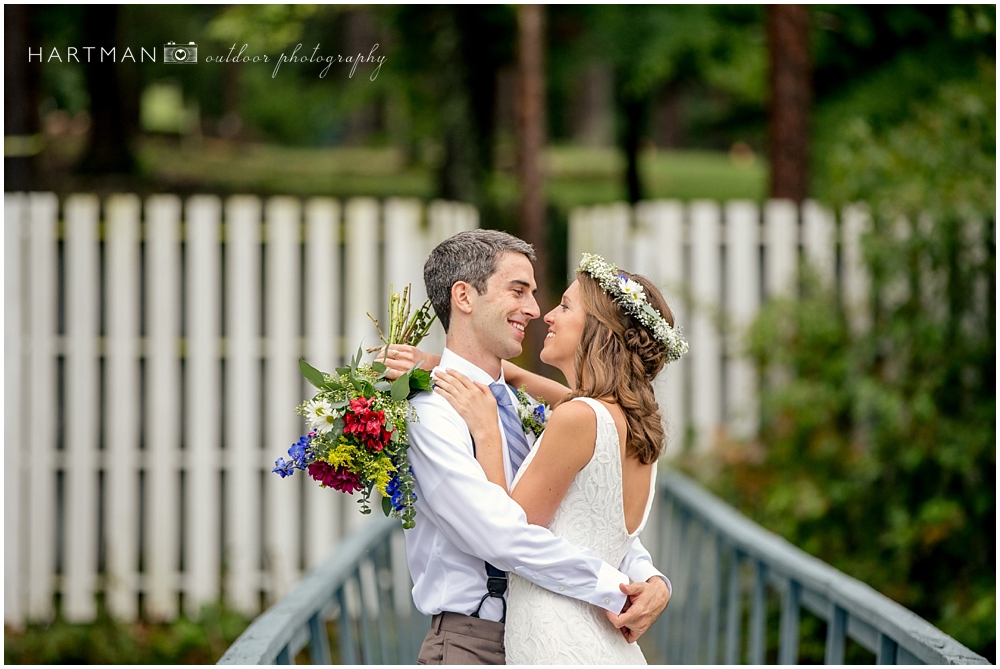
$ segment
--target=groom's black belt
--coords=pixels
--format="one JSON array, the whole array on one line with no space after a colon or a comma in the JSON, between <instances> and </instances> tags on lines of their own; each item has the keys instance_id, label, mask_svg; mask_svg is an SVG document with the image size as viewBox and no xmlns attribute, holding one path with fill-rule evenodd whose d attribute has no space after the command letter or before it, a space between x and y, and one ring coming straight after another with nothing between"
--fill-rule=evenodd
<instances>
[{"instance_id":1,"label":"groom's black belt","mask_svg":"<svg viewBox=\"0 0 1000 669\"><path fill-rule=\"evenodd\" d=\"M502 605L502 616L499 622L505 623L507 608L506 601L504 595L507 589L508 581L506 571L505 573L486 561L485 565L487 576L487 592L481 599L477 608L470 616L475 618L479 618L480 611L483 604L487 599L493 597L500 598Z\"/></svg>"}]
</instances>

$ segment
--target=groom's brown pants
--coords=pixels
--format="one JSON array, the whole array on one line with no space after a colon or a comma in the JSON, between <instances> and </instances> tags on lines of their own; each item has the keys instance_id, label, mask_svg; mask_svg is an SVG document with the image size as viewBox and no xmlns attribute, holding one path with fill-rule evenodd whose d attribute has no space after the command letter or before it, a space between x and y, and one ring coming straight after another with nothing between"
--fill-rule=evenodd
<instances>
[{"instance_id":1,"label":"groom's brown pants","mask_svg":"<svg viewBox=\"0 0 1000 669\"><path fill-rule=\"evenodd\" d=\"M505 665L504 632L503 623L476 618L456 613L446 612L433 616L431 626L420 648L417 664Z\"/></svg>"}]
</instances>

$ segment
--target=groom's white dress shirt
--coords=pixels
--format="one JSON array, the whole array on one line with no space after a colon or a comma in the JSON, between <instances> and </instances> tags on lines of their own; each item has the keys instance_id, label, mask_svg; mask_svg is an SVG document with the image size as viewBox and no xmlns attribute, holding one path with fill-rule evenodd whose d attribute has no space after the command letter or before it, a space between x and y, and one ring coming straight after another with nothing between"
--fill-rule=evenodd
<instances>
[{"instance_id":1,"label":"groom's white dress shirt","mask_svg":"<svg viewBox=\"0 0 1000 669\"><path fill-rule=\"evenodd\" d=\"M471 615L487 592L484 560L505 571L512 572L544 588L619 613L626 599L618 584L664 576L654 568L649 554L636 539L619 570L598 559L591 551L574 546L543 527L528 524L524 511L503 489L490 483L474 456L471 435L464 421L443 396L429 391L412 399L419 421L410 424L408 454L416 482L416 526L405 533L409 569L414 585L412 593L417 610L429 616L446 611ZM489 374L446 348L436 369L458 370L473 380L487 385L495 381ZM502 607L495 597L485 600L479 617L489 620L500 620ZM506 436L501 426L507 487L513 479L507 451Z\"/></svg>"}]
</instances>

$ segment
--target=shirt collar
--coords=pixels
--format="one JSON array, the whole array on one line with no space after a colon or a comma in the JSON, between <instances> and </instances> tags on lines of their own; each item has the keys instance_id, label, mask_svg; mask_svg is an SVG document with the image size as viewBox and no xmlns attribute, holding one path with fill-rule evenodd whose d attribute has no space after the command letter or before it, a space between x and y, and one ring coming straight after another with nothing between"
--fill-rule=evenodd
<instances>
[{"instance_id":1,"label":"shirt collar","mask_svg":"<svg viewBox=\"0 0 1000 669\"><path fill-rule=\"evenodd\" d=\"M441 356L439 363L432 372L433 376L440 370L445 370L449 369L458 371L464 374L472 380L488 385L497 382L506 384L502 368L501 369L499 379L495 380L485 371L476 365L470 362L446 347Z\"/></svg>"}]
</instances>

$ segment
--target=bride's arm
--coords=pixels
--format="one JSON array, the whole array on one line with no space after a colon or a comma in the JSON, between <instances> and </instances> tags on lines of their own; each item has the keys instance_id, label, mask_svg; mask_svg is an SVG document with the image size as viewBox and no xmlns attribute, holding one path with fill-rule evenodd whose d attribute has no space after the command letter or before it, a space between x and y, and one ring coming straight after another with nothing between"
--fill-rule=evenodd
<instances>
[{"instance_id":1,"label":"bride's arm","mask_svg":"<svg viewBox=\"0 0 1000 669\"><path fill-rule=\"evenodd\" d=\"M516 388L525 386L529 395L536 398L541 399L551 406L557 403L569 392L569 388L556 381L524 369L509 361L502 361L504 377L507 383Z\"/></svg>"},{"instance_id":2,"label":"bride's arm","mask_svg":"<svg viewBox=\"0 0 1000 669\"><path fill-rule=\"evenodd\" d=\"M597 433L597 419L593 409L581 402L565 402L554 410L545 429L545 436L537 447L538 451L510 494L525 512L529 523L546 527L559 506L575 476L593 457ZM506 489L496 403L489 389L454 371L441 371L436 378L436 391L446 398L467 423L476 445L476 456L489 480Z\"/></svg>"},{"instance_id":3,"label":"bride's arm","mask_svg":"<svg viewBox=\"0 0 1000 669\"><path fill-rule=\"evenodd\" d=\"M593 409L583 402L565 402L555 409L546 426L544 437L537 447L538 451L512 491L511 496L525 511L529 524L547 526L577 474L593 457L597 434L597 419Z\"/></svg>"},{"instance_id":4,"label":"bride's arm","mask_svg":"<svg viewBox=\"0 0 1000 669\"><path fill-rule=\"evenodd\" d=\"M506 382L516 388L525 386L529 395L543 400L551 407L563 398L571 389L556 381L524 369L509 361L502 361L504 376ZM416 347L403 344L393 344L380 350L374 358L378 361L384 363L388 369L386 377L393 380L419 363L421 369L430 371L440 362L440 355L420 350Z\"/></svg>"},{"instance_id":5,"label":"bride's arm","mask_svg":"<svg viewBox=\"0 0 1000 669\"><path fill-rule=\"evenodd\" d=\"M431 372L440 362L440 355L420 350L416 347L404 344L393 344L378 350L374 360L385 364L387 368L386 378L393 380L397 378L402 374L419 364L419 368Z\"/></svg>"},{"instance_id":6,"label":"bride's arm","mask_svg":"<svg viewBox=\"0 0 1000 669\"><path fill-rule=\"evenodd\" d=\"M447 399L466 422L473 440L476 458L490 482L497 484L507 491L497 407L496 401L488 387L470 380L460 373L443 370L435 376L435 391Z\"/></svg>"}]
</instances>

